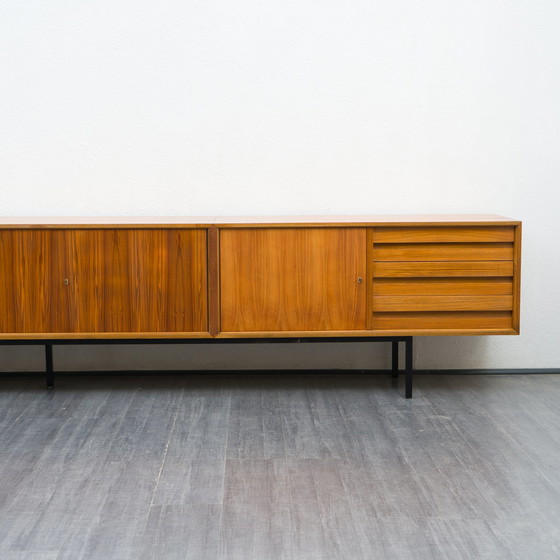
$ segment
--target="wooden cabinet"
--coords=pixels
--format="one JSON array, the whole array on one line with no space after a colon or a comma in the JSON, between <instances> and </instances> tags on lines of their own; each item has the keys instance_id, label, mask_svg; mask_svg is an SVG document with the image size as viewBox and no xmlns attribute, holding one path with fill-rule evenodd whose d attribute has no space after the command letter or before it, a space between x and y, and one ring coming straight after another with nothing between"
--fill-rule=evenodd
<instances>
[{"instance_id":1,"label":"wooden cabinet","mask_svg":"<svg viewBox=\"0 0 560 560\"><path fill-rule=\"evenodd\" d=\"M440 334L516 334L519 330L521 222L495 216L360 216L321 218L221 218L67 219L4 219L0 226L0 339L131 338L224 338L427 335Z\"/></svg>"}]
</instances>

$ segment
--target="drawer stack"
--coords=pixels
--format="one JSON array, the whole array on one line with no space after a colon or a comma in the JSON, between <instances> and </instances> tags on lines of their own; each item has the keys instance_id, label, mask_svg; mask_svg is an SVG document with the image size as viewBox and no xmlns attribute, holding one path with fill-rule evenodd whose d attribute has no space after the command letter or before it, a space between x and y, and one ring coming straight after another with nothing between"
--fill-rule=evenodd
<instances>
[{"instance_id":1,"label":"drawer stack","mask_svg":"<svg viewBox=\"0 0 560 560\"><path fill-rule=\"evenodd\" d=\"M371 328L380 330L457 329L511 329L513 325L514 293L514 226L458 226L454 227L378 227L370 231L369 257L372 274L372 305Z\"/></svg>"}]
</instances>

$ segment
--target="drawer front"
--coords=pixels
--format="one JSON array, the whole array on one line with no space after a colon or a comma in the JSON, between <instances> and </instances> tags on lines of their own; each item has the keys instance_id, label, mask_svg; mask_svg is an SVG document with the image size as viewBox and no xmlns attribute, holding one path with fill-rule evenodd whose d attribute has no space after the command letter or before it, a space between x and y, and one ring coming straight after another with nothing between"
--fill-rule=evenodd
<instances>
[{"instance_id":1,"label":"drawer front","mask_svg":"<svg viewBox=\"0 0 560 560\"><path fill-rule=\"evenodd\" d=\"M476 226L474 227L392 227L374 228L375 243L492 243L507 242L514 243L515 228L512 226Z\"/></svg>"},{"instance_id":2,"label":"drawer front","mask_svg":"<svg viewBox=\"0 0 560 560\"><path fill-rule=\"evenodd\" d=\"M513 243L508 243L381 243L373 245L373 254L374 262L412 262L417 261L421 262L458 261L513 261Z\"/></svg>"},{"instance_id":3,"label":"drawer front","mask_svg":"<svg viewBox=\"0 0 560 560\"><path fill-rule=\"evenodd\" d=\"M420 278L424 277L431 278L462 277L512 277L513 273L513 261L466 261L438 262L424 261L422 262L386 262L373 264L373 271L374 277L399 278Z\"/></svg>"},{"instance_id":4,"label":"drawer front","mask_svg":"<svg viewBox=\"0 0 560 560\"><path fill-rule=\"evenodd\" d=\"M511 328L512 321L510 312L437 312L409 313L405 312L393 313L376 313L373 317L373 329L378 330L404 331L409 330L426 330L433 334L437 334L436 330L462 330L469 331L499 329L507 329Z\"/></svg>"},{"instance_id":5,"label":"drawer front","mask_svg":"<svg viewBox=\"0 0 560 560\"><path fill-rule=\"evenodd\" d=\"M369 326L374 330L422 331L459 330L474 334L477 330L512 329L515 303L515 228L510 226L450 227L378 227L369 231L368 246L371 276Z\"/></svg>"},{"instance_id":6,"label":"drawer front","mask_svg":"<svg viewBox=\"0 0 560 560\"><path fill-rule=\"evenodd\" d=\"M492 295L513 295L513 283L511 277L459 278L435 278L431 277L425 278L387 278L377 277L372 284L372 296L410 295L437 296L451 295L458 296L463 295L467 296Z\"/></svg>"},{"instance_id":7,"label":"drawer front","mask_svg":"<svg viewBox=\"0 0 560 560\"><path fill-rule=\"evenodd\" d=\"M449 296L399 295L397 296L386 296L374 297L373 306L373 312L428 311L487 311L506 310L511 311L513 306L513 297L508 295L491 296L469 295Z\"/></svg>"}]
</instances>

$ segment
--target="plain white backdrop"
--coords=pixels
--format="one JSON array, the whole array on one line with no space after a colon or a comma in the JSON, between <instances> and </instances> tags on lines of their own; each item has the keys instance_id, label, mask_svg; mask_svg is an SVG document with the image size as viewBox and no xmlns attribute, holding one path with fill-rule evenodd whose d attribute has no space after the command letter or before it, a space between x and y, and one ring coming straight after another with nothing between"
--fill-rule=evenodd
<instances>
[{"instance_id":1,"label":"plain white backdrop","mask_svg":"<svg viewBox=\"0 0 560 560\"><path fill-rule=\"evenodd\" d=\"M39 0L0 1L0 216L453 213L496 213L524 221L521 337L449 337L417 339L417 368L550 368L560 366L559 292L560 256L560 4L555 0L473 0L466 2L393 0L173 1ZM57 368L310 367L387 367L389 353L373 345L348 344L296 347L83 347L56 349ZM42 349L0 347L1 370L41 369Z\"/></svg>"}]
</instances>

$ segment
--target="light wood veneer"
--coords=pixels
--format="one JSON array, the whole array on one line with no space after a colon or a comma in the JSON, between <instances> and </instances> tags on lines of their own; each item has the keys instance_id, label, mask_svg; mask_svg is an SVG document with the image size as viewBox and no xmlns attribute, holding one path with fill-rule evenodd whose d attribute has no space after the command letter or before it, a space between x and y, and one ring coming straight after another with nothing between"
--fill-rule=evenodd
<instances>
[{"instance_id":1,"label":"light wood veneer","mask_svg":"<svg viewBox=\"0 0 560 560\"><path fill-rule=\"evenodd\" d=\"M225 331L332 331L365 329L366 313L366 255L364 249L366 242L366 228L247 228L247 229L222 229L220 237L221 317L221 328Z\"/></svg>"}]
</instances>

